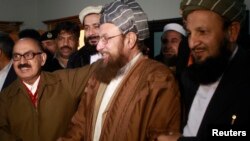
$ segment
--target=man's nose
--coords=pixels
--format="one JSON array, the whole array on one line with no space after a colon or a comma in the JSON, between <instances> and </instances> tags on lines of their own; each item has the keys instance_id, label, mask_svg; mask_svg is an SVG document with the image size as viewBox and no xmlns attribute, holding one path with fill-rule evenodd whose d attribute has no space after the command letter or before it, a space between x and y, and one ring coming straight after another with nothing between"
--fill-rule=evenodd
<instances>
[{"instance_id":1,"label":"man's nose","mask_svg":"<svg viewBox=\"0 0 250 141\"><path fill-rule=\"evenodd\" d=\"M101 38L100 38L96 48L98 50L96 51L101 51L105 46L105 44L103 43Z\"/></svg>"},{"instance_id":2,"label":"man's nose","mask_svg":"<svg viewBox=\"0 0 250 141\"><path fill-rule=\"evenodd\" d=\"M190 34L190 37L189 35L188 40L189 46L191 50L196 47L196 46L200 44L200 40L199 37L193 34L194 35Z\"/></svg>"}]
</instances>

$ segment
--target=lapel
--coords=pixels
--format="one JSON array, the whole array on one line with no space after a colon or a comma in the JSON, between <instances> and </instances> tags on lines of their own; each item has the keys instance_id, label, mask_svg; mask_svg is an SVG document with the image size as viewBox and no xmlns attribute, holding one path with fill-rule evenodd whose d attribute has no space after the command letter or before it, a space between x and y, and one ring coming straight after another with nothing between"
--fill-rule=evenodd
<instances>
[{"instance_id":1,"label":"lapel","mask_svg":"<svg viewBox=\"0 0 250 141\"><path fill-rule=\"evenodd\" d=\"M96 97L95 99L95 103L93 113L92 128L93 129L92 133L92 137L94 136L94 132L97 118L100 107L103 97L104 94L107 87L107 84L103 83L100 83L100 85L97 91ZM104 117L103 119L105 119Z\"/></svg>"},{"instance_id":2,"label":"lapel","mask_svg":"<svg viewBox=\"0 0 250 141\"><path fill-rule=\"evenodd\" d=\"M183 128L186 124L188 119L188 115L194 98L199 86L198 84L193 82L193 81L189 79L188 72L189 71L184 71L181 77L180 89L181 93L181 98L183 106L182 107L182 116L183 114L182 119L183 117L182 122L182 126Z\"/></svg>"},{"instance_id":3,"label":"lapel","mask_svg":"<svg viewBox=\"0 0 250 141\"><path fill-rule=\"evenodd\" d=\"M40 75L40 81L38 87L38 104L39 102L40 101L46 87L50 85L54 85L60 81L62 80L52 73L48 72L46 72L42 71ZM50 94L52 93L45 93L49 95Z\"/></svg>"}]
</instances>

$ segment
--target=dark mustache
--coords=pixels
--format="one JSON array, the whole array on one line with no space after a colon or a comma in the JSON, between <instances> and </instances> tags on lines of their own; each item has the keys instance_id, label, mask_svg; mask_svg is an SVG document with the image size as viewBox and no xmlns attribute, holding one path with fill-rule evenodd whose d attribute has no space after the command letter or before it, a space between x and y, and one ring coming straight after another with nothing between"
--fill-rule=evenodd
<instances>
[{"instance_id":1,"label":"dark mustache","mask_svg":"<svg viewBox=\"0 0 250 141\"><path fill-rule=\"evenodd\" d=\"M19 69L27 67L25 68L31 68L31 65L27 64L19 64L18 67Z\"/></svg>"},{"instance_id":2,"label":"dark mustache","mask_svg":"<svg viewBox=\"0 0 250 141\"><path fill-rule=\"evenodd\" d=\"M99 36L91 36L86 39L88 40L95 39L99 39Z\"/></svg>"},{"instance_id":3,"label":"dark mustache","mask_svg":"<svg viewBox=\"0 0 250 141\"><path fill-rule=\"evenodd\" d=\"M72 48L68 46L64 46L60 48L61 50L66 48L67 49L72 50Z\"/></svg>"},{"instance_id":4,"label":"dark mustache","mask_svg":"<svg viewBox=\"0 0 250 141\"><path fill-rule=\"evenodd\" d=\"M203 47L196 47L190 50L194 51L207 50Z\"/></svg>"}]
</instances>

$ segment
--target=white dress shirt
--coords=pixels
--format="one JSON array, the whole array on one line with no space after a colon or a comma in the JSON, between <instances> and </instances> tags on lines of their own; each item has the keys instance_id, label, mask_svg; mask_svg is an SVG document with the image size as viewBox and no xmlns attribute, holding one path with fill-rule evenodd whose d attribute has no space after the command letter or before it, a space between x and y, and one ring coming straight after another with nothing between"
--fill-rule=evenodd
<instances>
[{"instance_id":1,"label":"white dress shirt","mask_svg":"<svg viewBox=\"0 0 250 141\"><path fill-rule=\"evenodd\" d=\"M34 95L38 87L39 82L40 78L40 75L35 82L31 85L27 83L23 82L26 86L31 92L33 95Z\"/></svg>"},{"instance_id":2,"label":"white dress shirt","mask_svg":"<svg viewBox=\"0 0 250 141\"><path fill-rule=\"evenodd\" d=\"M98 54L91 55L90 58L90 64L91 64L97 61L97 60L102 58L102 57L101 53L96 53Z\"/></svg>"},{"instance_id":3,"label":"white dress shirt","mask_svg":"<svg viewBox=\"0 0 250 141\"><path fill-rule=\"evenodd\" d=\"M217 81L211 84L207 85L200 85L193 101L189 114L187 124L184 128L183 136L196 136L202 120L205 112L210 101L219 83L219 80L217 80Z\"/></svg>"},{"instance_id":4,"label":"white dress shirt","mask_svg":"<svg viewBox=\"0 0 250 141\"><path fill-rule=\"evenodd\" d=\"M13 63L12 59L1 71L0 69L0 91L1 91L4 84L6 78L11 67Z\"/></svg>"}]
</instances>

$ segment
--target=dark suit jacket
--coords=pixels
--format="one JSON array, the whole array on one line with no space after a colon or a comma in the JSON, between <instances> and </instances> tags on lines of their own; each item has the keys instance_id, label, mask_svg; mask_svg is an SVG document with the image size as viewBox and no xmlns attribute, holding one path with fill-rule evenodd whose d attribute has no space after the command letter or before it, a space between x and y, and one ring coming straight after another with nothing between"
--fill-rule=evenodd
<instances>
[{"instance_id":1,"label":"dark suit jacket","mask_svg":"<svg viewBox=\"0 0 250 141\"><path fill-rule=\"evenodd\" d=\"M14 70L13 66L12 65L8 73L2 88L2 90L11 84L17 77L17 76Z\"/></svg>"},{"instance_id":2,"label":"dark suit jacket","mask_svg":"<svg viewBox=\"0 0 250 141\"><path fill-rule=\"evenodd\" d=\"M47 61L46 62L44 66L42 68L43 72L44 71L52 72L57 70L64 69L60 64L57 58L53 58Z\"/></svg>"},{"instance_id":3,"label":"dark suit jacket","mask_svg":"<svg viewBox=\"0 0 250 141\"><path fill-rule=\"evenodd\" d=\"M238 128L239 130L244 129L242 130L249 129L250 117L250 98L249 100L250 92L250 60L249 53L239 47L237 52L224 73L218 86L209 104L205 113L196 137L182 137L178 140L184 141L205 140L214 140L210 138L212 133L211 128L223 128L227 130ZM189 77L187 72L184 72L181 79L182 93L182 98L184 106L183 117L183 127L187 124L188 114L194 98L200 84L195 84ZM232 114L237 116L233 126L231 125L232 119Z\"/></svg>"},{"instance_id":4,"label":"dark suit jacket","mask_svg":"<svg viewBox=\"0 0 250 141\"><path fill-rule=\"evenodd\" d=\"M93 55L97 53L96 49L92 46L90 46L86 44L86 45L76 52L75 52L70 56L67 66L67 68L75 68L84 66L90 64L90 59L91 55Z\"/></svg>"}]
</instances>

